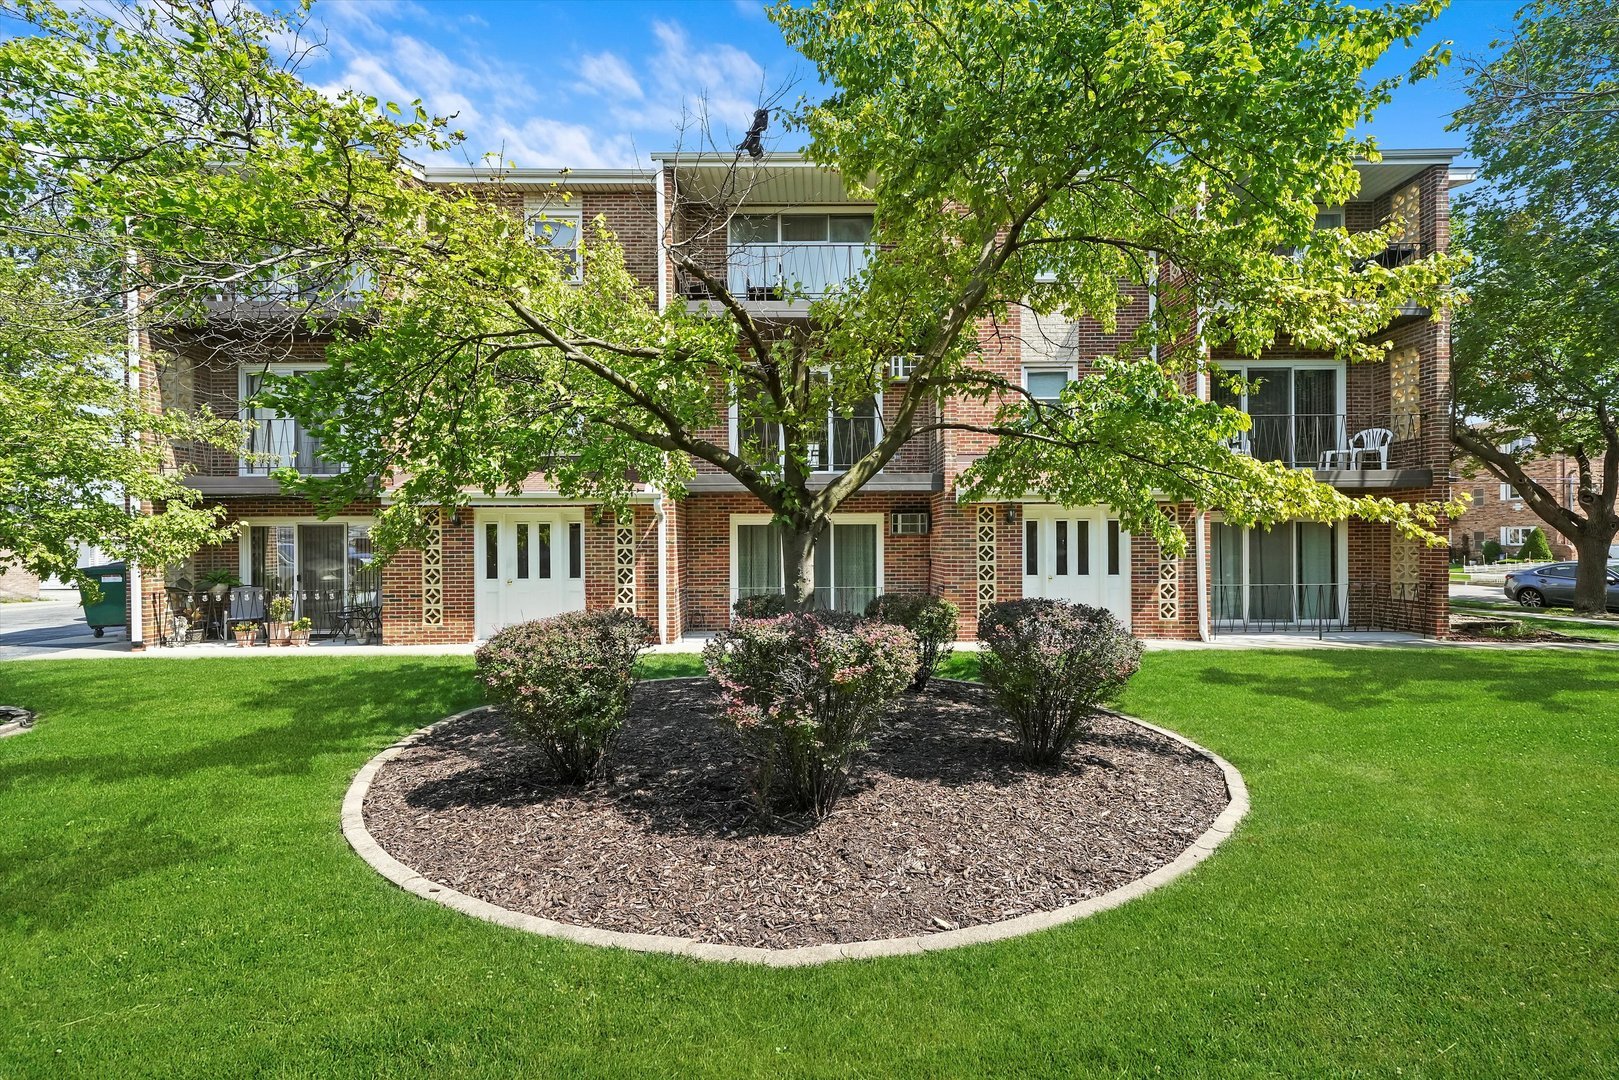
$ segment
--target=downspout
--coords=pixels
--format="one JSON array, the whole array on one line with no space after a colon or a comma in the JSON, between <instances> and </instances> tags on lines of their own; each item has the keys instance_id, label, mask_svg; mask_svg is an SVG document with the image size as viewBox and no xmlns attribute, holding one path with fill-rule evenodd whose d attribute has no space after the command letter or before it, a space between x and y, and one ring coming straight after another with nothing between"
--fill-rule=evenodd
<instances>
[{"instance_id":1,"label":"downspout","mask_svg":"<svg viewBox=\"0 0 1619 1080\"><path fill-rule=\"evenodd\" d=\"M655 511L658 523L658 564L659 568L658 627L658 638L660 643L668 644L669 587L670 583L668 563L668 518L664 495L660 490L655 497Z\"/></svg>"},{"instance_id":2,"label":"downspout","mask_svg":"<svg viewBox=\"0 0 1619 1080\"><path fill-rule=\"evenodd\" d=\"M1212 638L1208 608L1209 586L1208 543L1207 511L1199 509L1194 516L1195 576L1197 592L1197 631L1200 642L1209 642ZM1207 370L1204 353L1203 320L1200 310L1197 319L1197 335L1198 363L1195 379L1195 392L1199 401L1206 401L1210 398Z\"/></svg>"},{"instance_id":3,"label":"downspout","mask_svg":"<svg viewBox=\"0 0 1619 1080\"><path fill-rule=\"evenodd\" d=\"M124 293L124 303L127 335L126 346L126 360L124 376L126 389L134 391L138 408L142 405L140 378L140 341L138 296L136 283L137 257L131 248L125 255L129 286ZM143 651L143 586L141 569L138 559L128 558L126 562L126 586L130 607L129 636L131 651ZM126 513L139 510L132 507L127 491L125 497ZM137 441L142 437L138 431L130 436Z\"/></svg>"},{"instance_id":4,"label":"downspout","mask_svg":"<svg viewBox=\"0 0 1619 1080\"><path fill-rule=\"evenodd\" d=\"M665 172L660 163L659 171L654 178L655 198L656 233L654 247L657 259L657 309L660 314L666 309L668 303L667 258L664 246L667 223L667 210L665 186Z\"/></svg>"}]
</instances>

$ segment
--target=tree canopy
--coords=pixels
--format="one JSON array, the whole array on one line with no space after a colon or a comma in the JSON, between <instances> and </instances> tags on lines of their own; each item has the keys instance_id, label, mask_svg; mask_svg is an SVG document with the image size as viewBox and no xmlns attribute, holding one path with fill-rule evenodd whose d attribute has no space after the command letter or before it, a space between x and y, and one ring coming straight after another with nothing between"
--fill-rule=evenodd
<instances>
[{"instance_id":1,"label":"tree canopy","mask_svg":"<svg viewBox=\"0 0 1619 1080\"><path fill-rule=\"evenodd\" d=\"M1602 610L1608 549L1619 530L1619 344L1619 13L1609 4L1588 0L1540 1L1520 11L1521 24L1494 61L1470 65L1469 102L1455 115L1480 163L1484 188L1463 198L1457 220L1459 242L1475 257L1461 279L1470 299L1456 314L1453 345L1453 443L1493 475L1515 487L1535 513L1574 542L1582 563L1575 604L1583 609ZM1578 464L1577 506L1568 507L1531 477L1524 467L1533 457L1567 453Z\"/></svg>"},{"instance_id":2,"label":"tree canopy","mask_svg":"<svg viewBox=\"0 0 1619 1080\"><path fill-rule=\"evenodd\" d=\"M384 549L415 538L424 508L518 488L532 472L547 472L564 494L621 506L639 484L680 495L697 459L730 474L782 523L792 589L807 596L810 551L833 513L913 439L956 428L998 439L966 478L974 499L1037 493L1067 503L1110 503L1130 527L1179 552L1186 540L1158 505L1184 499L1243 523L1364 516L1432 539L1433 509L1344 495L1296 470L1239 455L1230 445L1247 418L1199 399L1213 347L1253 354L1281 339L1359 362L1382 355L1379 333L1405 303L1445 304L1452 260L1437 254L1391 269L1370 260L1392 235L1315 229L1315 208L1355 194L1355 161L1377 147L1351 134L1401 80L1368 81L1366 71L1394 42L1410 40L1440 8L1437 1L1358 8L1324 0L1262 0L1203 6L1153 1L1020 6L966 1L779 4L770 15L815 68L829 93L785 114L809 134L807 158L868 189L876 210L871 264L848 285L812 302L807 323L764 323L703 259L697 237L670 232L659 239L679 269L705 282L714 300L706 314L675 303L660 312L602 222L589 223L583 282L500 203L500 181L449 189L423 185L407 153L456 141L442 117L349 95L328 101L296 77L296 28L281 18L188 0L104 16L26 2L9 9L38 32L4 44L8 222L37 206L53 215L46 237L91 253L118 288L140 287L150 326L200 323L212 293L285 296L289 277L310 324L336 333L323 377L282 382L272 393L350 467L340 478L283 478L329 508L390 484L378 540ZM1153 311L1120 350L1053 402L1040 402L983 361L993 330L1019 312L1093 318L1109 328L1151 292ZM814 476L828 416L850 416L880 390L890 403L881 436L840 474ZM773 437L716 438L733 403ZM910 379L887 381L892 356L912 358ZM741 187L758 166L731 158ZM355 298L346 286L359 276L373 287ZM722 223L736 204L709 207Z\"/></svg>"}]
</instances>

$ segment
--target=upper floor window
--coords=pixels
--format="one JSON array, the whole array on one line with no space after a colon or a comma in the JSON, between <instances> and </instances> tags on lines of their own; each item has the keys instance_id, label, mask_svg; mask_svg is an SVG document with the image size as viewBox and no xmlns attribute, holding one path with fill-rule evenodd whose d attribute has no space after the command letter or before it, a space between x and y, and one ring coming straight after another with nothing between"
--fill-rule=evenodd
<instances>
[{"instance_id":1,"label":"upper floor window","mask_svg":"<svg viewBox=\"0 0 1619 1080\"><path fill-rule=\"evenodd\" d=\"M1345 213L1342 207L1336 208L1318 208L1315 217L1315 228L1319 230L1326 229L1343 228L1345 224Z\"/></svg>"},{"instance_id":2,"label":"upper floor window","mask_svg":"<svg viewBox=\"0 0 1619 1080\"><path fill-rule=\"evenodd\" d=\"M1512 485L1507 483L1501 483L1499 491L1499 499L1504 502L1519 500L1523 498Z\"/></svg>"},{"instance_id":3,"label":"upper floor window","mask_svg":"<svg viewBox=\"0 0 1619 1080\"><path fill-rule=\"evenodd\" d=\"M796 292L812 298L826 295L862 272L870 261L873 218L870 214L795 213L787 214L740 214L729 221L727 263L728 290L747 301L781 301Z\"/></svg>"},{"instance_id":4,"label":"upper floor window","mask_svg":"<svg viewBox=\"0 0 1619 1080\"><path fill-rule=\"evenodd\" d=\"M843 472L873 450L882 437L881 396L875 393L855 404L847 417L829 408L824 430L806 432L806 448L810 469L819 472ZM732 407L731 436L731 452L765 458L780 454L784 441L780 426L760 418L751 397Z\"/></svg>"},{"instance_id":5,"label":"upper floor window","mask_svg":"<svg viewBox=\"0 0 1619 1080\"><path fill-rule=\"evenodd\" d=\"M1065 368L1024 368L1024 387L1034 399L1044 404L1053 405L1057 404L1063 390L1073 378L1072 370Z\"/></svg>"},{"instance_id":6,"label":"upper floor window","mask_svg":"<svg viewBox=\"0 0 1619 1080\"><path fill-rule=\"evenodd\" d=\"M1352 447L1345 429L1344 385L1339 364L1277 364L1251 363L1226 367L1224 373L1241 378L1246 384L1235 390L1225 378L1215 378L1210 396L1214 402L1245 412L1251 419L1251 428L1233 439L1233 449L1264 460L1275 460L1300 468L1328 467Z\"/></svg>"},{"instance_id":7,"label":"upper floor window","mask_svg":"<svg viewBox=\"0 0 1619 1080\"><path fill-rule=\"evenodd\" d=\"M525 211L528 227L536 242L550 249L562 264L565 279L575 282L582 281L582 260L580 256L582 225L582 215L580 211L555 208L536 203L528 206Z\"/></svg>"},{"instance_id":8,"label":"upper floor window","mask_svg":"<svg viewBox=\"0 0 1619 1080\"><path fill-rule=\"evenodd\" d=\"M872 214L739 214L731 220L729 230L730 242L734 245L829 243L866 245L871 240L873 221Z\"/></svg>"},{"instance_id":9,"label":"upper floor window","mask_svg":"<svg viewBox=\"0 0 1619 1080\"><path fill-rule=\"evenodd\" d=\"M243 369L240 388L243 420L248 423L244 451L239 470L241 475L267 475L274 469L292 468L305 475L331 475L342 471L341 465L324 457L320 440L303 428L296 418L284 415L257 401L265 386L265 372ZM283 377L308 378L321 369L321 365L305 366L276 365L270 372Z\"/></svg>"}]
</instances>

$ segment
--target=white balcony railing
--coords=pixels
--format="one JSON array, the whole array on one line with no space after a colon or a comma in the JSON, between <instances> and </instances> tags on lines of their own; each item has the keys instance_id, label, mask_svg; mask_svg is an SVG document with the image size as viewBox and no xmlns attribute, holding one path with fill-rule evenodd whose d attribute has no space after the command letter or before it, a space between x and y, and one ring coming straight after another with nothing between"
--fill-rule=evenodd
<instances>
[{"instance_id":1,"label":"white balcony railing","mask_svg":"<svg viewBox=\"0 0 1619 1080\"><path fill-rule=\"evenodd\" d=\"M782 300L790 293L800 293L812 298L824 296L863 271L870 261L874 249L870 245L858 243L765 243L729 246L727 261L728 289L739 299L755 301Z\"/></svg>"}]
</instances>

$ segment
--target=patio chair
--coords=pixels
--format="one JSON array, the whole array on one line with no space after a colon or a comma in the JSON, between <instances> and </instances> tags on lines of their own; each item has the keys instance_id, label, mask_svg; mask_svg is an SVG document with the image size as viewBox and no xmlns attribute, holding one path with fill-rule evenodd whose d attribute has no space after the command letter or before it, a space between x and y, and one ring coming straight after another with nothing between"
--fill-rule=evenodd
<instances>
[{"instance_id":1,"label":"patio chair","mask_svg":"<svg viewBox=\"0 0 1619 1080\"><path fill-rule=\"evenodd\" d=\"M1392 430L1384 428L1368 428L1357 432L1343 448L1322 452L1320 459L1320 468L1356 469L1364 467L1361 463L1363 456L1375 455L1380 469L1387 469L1389 448L1392 442Z\"/></svg>"},{"instance_id":2,"label":"patio chair","mask_svg":"<svg viewBox=\"0 0 1619 1080\"><path fill-rule=\"evenodd\" d=\"M247 622L254 623L267 632L267 617L265 588L256 586L240 586L232 589L229 595L229 609L226 630L227 635L233 632L236 623Z\"/></svg>"}]
</instances>

